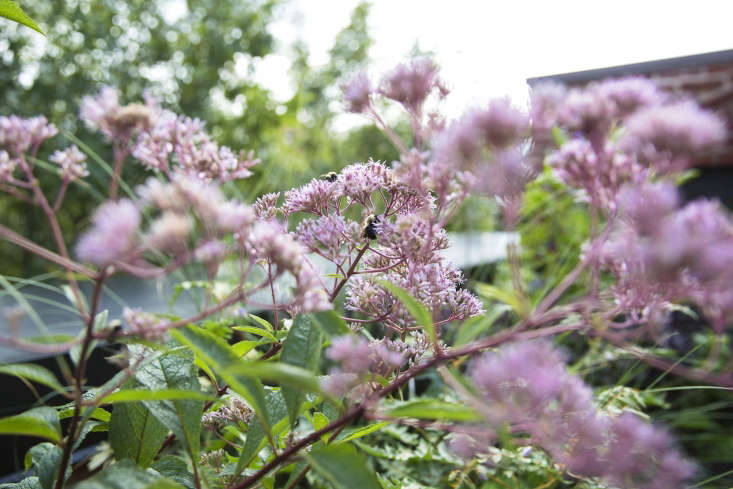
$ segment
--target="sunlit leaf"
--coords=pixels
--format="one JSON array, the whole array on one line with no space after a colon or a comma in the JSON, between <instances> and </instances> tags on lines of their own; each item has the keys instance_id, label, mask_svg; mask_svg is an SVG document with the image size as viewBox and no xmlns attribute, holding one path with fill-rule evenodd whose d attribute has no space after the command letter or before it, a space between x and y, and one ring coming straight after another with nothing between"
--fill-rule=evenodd
<instances>
[{"instance_id":1,"label":"sunlit leaf","mask_svg":"<svg viewBox=\"0 0 733 489\"><path fill-rule=\"evenodd\" d=\"M293 324L283 345L281 356L281 362L301 368L316 375L320 359L323 335L320 329L315 325L310 317L302 314L295 317ZM296 386L283 386L283 396L288 407L288 413L291 424L296 422L306 391Z\"/></svg>"},{"instance_id":2,"label":"sunlit leaf","mask_svg":"<svg viewBox=\"0 0 733 489\"><path fill-rule=\"evenodd\" d=\"M0 17L4 17L31 28L44 35L45 37L45 34L31 18L20 8L16 2L9 0L0 0Z\"/></svg>"}]
</instances>

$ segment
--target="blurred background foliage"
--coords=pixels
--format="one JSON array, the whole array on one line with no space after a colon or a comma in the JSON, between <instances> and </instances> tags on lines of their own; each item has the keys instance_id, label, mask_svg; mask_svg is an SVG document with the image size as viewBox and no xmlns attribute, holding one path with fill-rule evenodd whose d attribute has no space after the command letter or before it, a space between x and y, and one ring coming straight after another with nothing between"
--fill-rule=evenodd
<instances>
[{"instance_id":1,"label":"blurred background foliage","mask_svg":"<svg viewBox=\"0 0 733 489\"><path fill-rule=\"evenodd\" d=\"M140 100L145 91L161 99L163 105L179 113L203 119L218 142L236 149L253 149L262 160L253 177L238 184L241 197L248 202L265 192L281 191L348 164L370 158L388 161L397 158L397 153L373 125L356 126L346 131L335 127L335 118L342 113L338 84L368 65L371 40L368 30L369 3L363 2L353 10L350 21L335 37L326 65L310 66L308 46L300 40L288 47L293 95L287 101L278 101L268 87L258 83L255 76L260 62L280 49L269 28L288 4L282 0L231 1L213 0L128 1L102 0L60 0L56 2L31 2L22 7L43 26L48 38L10 21L3 21L0 42L0 115L45 115L63 131L76 135L109 162L112 151L99 134L91 134L77 118L79 102L83 96L96 93L104 84L120 88L122 104ZM4 222L23 235L53 248L42 213L2 194L0 204ZM88 224L85 219L102 197L81 186L72 186L60 216L69 243ZM44 264L4 242L0 247L1 273L26 276L44 271ZM134 186L148 175L141 167L129 164L124 169L124 179ZM41 159L68 142L62 134L42 148ZM59 181L50 171L41 176L42 185L53 194ZM91 164L91 181L105 182L105 172Z\"/></svg>"}]
</instances>

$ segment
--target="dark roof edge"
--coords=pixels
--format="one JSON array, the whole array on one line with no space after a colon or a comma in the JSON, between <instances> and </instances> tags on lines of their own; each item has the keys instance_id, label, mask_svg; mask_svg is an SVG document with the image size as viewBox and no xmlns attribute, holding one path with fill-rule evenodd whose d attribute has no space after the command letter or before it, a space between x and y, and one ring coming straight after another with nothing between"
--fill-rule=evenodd
<instances>
[{"instance_id":1,"label":"dark roof edge","mask_svg":"<svg viewBox=\"0 0 733 489\"><path fill-rule=\"evenodd\" d=\"M527 78L527 82L531 87L538 83L550 81L561 82L566 84L583 83L604 78L618 77L626 75L636 75L681 68L687 68L704 65L718 64L728 62L733 62L733 49L693 55L636 63L611 67L559 74Z\"/></svg>"}]
</instances>

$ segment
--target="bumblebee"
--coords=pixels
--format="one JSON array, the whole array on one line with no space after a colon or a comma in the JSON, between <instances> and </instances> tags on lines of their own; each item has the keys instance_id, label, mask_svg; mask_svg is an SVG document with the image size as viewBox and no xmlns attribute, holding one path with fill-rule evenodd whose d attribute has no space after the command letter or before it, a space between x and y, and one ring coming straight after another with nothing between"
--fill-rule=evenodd
<instances>
[{"instance_id":1,"label":"bumblebee","mask_svg":"<svg viewBox=\"0 0 733 489\"><path fill-rule=\"evenodd\" d=\"M334 182L338 179L338 174L335 172L331 171L320 176L320 179L325 180L330 182Z\"/></svg>"},{"instance_id":2,"label":"bumblebee","mask_svg":"<svg viewBox=\"0 0 733 489\"><path fill-rule=\"evenodd\" d=\"M362 223L362 237L372 240L377 239L377 233L376 226L380 221L380 217L373 214L368 215Z\"/></svg>"}]
</instances>

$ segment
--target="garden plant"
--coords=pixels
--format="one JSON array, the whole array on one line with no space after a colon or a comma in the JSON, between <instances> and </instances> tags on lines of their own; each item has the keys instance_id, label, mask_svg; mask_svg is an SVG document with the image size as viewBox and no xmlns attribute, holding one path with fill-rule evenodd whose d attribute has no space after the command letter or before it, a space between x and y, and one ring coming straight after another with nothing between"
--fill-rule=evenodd
<instances>
[{"instance_id":1,"label":"garden plant","mask_svg":"<svg viewBox=\"0 0 733 489\"><path fill-rule=\"evenodd\" d=\"M248 206L229 191L259 163L254 152L218 145L201 120L173 113L154 97L124 101L115 87L104 87L82 100L77 116L113 150L108 162L71 134L62 134L44 117L0 116L0 188L12 197L42 211L55 242L48 248L0 224L1 238L51 263L59 273L42 285L58 292L77 315L81 333L75 337L21 337L18 321L34 312L23 296L23 284L41 283L30 277L2 281L19 306L7 312L1 344L33 353L58 356L62 377L31 362L1 365L0 372L52 390L43 405L0 420L0 433L42 438L26 455L28 478L6 487L244 488L557 487L666 489L683 487L712 475L687 456L670 430L652 421L645 410L664 405L663 392L592 379L592 362L637 361L663 377L676 378L709 389L733 389L726 330L733 307L733 226L728 212L714 201L681 202L676 187L695 163L712 154L728 137L724 121L688 100L663 93L645 78L600 81L576 89L551 84L534 88L527 112L500 98L449 122L440 113L441 101L450 94L433 60L417 57L374 80L363 72L342 83L345 110L368 117L401 155L397 162L364 160L318 176L303 186L259 196ZM471 194L496 199L503 229L519 232L522 242L512 242L492 285L468 281L442 254L450 245L445 229ZM112 277L121 273L142 281L181 280L180 289L195 289L199 311L188 317L129 306L118 319L99 307ZM108 169L105 197L78 238L68 243L57 218L69 186L95 187L87 178L91 164ZM581 216L574 236L555 236L549 263L538 264L531 238L540 225L531 214L548 189L570 199L567 216ZM113 345L119 373L102 385L87 385L90 354L101 344ZM690 350L673 348L678 314L703 318ZM92 431L109 434L93 457L74 466L73 455ZM384 113L399 107L413 131L407 138L395 131ZM132 187L121 178L125 165L137 165L150 174L144 184ZM45 154L44 146L50 138L70 140L67 148ZM57 173L55 185L40 185L39 173ZM83 466L93 474L80 481L75 472Z\"/></svg>"}]
</instances>

